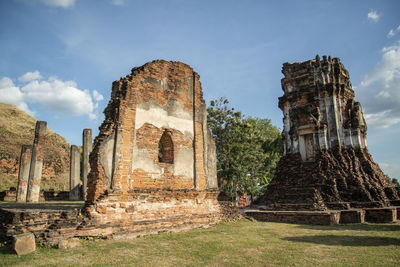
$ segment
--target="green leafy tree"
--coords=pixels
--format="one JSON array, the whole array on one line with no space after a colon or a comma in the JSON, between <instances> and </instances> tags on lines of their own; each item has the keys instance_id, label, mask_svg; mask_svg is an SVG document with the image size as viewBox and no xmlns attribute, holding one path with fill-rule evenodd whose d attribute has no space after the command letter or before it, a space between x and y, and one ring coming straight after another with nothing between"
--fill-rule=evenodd
<instances>
[{"instance_id":1,"label":"green leafy tree","mask_svg":"<svg viewBox=\"0 0 400 267\"><path fill-rule=\"evenodd\" d=\"M274 173L277 162L281 156L282 146L280 131L272 125L269 119L264 119L248 117L244 117L240 111L237 111L233 108L228 107L229 101L223 97L218 99L211 101L207 110L208 114L208 124L216 141L217 151L217 170L220 189L234 200L238 191L252 195L261 195L265 190Z\"/></svg>"},{"instance_id":2,"label":"green leafy tree","mask_svg":"<svg viewBox=\"0 0 400 267\"><path fill-rule=\"evenodd\" d=\"M397 191L400 196L400 183L398 179L396 178L388 178L391 179L392 183L394 184Z\"/></svg>"}]
</instances>

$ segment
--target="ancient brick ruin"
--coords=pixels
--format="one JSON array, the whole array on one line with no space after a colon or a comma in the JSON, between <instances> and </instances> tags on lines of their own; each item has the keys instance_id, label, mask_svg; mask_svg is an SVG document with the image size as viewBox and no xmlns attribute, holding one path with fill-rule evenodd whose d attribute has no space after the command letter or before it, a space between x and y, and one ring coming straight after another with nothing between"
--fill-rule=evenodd
<instances>
[{"instance_id":1,"label":"ancient brick ruin","mask_svg":"<svg viewBox=\"0 0 400 267\"><path fill-rule=\"evenodd\" d=\"M105 111L105 119L94 142L94 147L90 157L90 172L88 176L87 203L87 212L91 218L101 224L112 225L113 231L139 231L142 227L154 231L190 228L215 224L220 220L220 209L217 199L218 192L216 172L216 155L215 144L207 125L206 109L198 74L189 66L183 63L158 60L133 69L130 74L113 83L112 88L111 99Z\"/></svg>"},{"instance_id":2,"label":"ancient brick ruin","mask_svg":"<svg viewBox=\"0 0 400 267\"><path fill-rule=\"evenodd\" d=\"M282 81L283 96L279 98L279 106L284 114L284 128L282 133L284 144L284 154L277 167L275 176L269 185L266 193L259 201L267 210L344 210L354 208L374 208L400 205L399 197L393 185L373 160L367 149L366 140L367 127L363 115L360 103L354 101L354 92L351 85L348 72L338 58L332 58L324 56L321 61L318 55L314 60L298 63L285 63L282 70L284 77Z\"/></svg>"},{"instance_id":3,"label":"ancient brick ruin","mask_svg":"<svg viewBox=\"0 0 400 267\"><path fill-rule=\"evenodd\" d=\"M93 150L90 156L90 171L88 176L85 206L78 210L66 209L41 205L3 205L0 211L0 218L5 219L0 225L0 240L29 231L33 232L37 241L45 245L57 245L60 241L77 236L88 236L121 238L164 231L178 231L214 225L222 219L229 220L241 218L240 212L230 205L218 202L217 197L219 193L216 174L216 152L215 143L207 126L206 108L198 75L191 67L180 62L172 62L157 60L133 69L130 74L113 83L111 97L105 112L105 119L95 140ZM71 164L71 172L77 172L79 164Z\"/></svg>"},{"instance_id":4,"label":"ancient brick ruin","mask_svg":"<svg viewBox=\"0 0 400 267\"><path fill-rule=\"evenodd\" d=\"M219 203L217 199L216 154L215 144L207 125L206 109L198 74L189 66L180 62L157 60L133 69L130 74L113 83L111 97L105 112L105 119L95 140L93 150L90 154L90 169L87 180L87 190L84 179L83 193L86 197L85 206L57 207L38 204L1 204L0 209L0 241L25 232L32 232L37 242L47 245L56 245L69 238L82 236L91 237L124 238L163 231L178 231L213 225L223 219L228 221L240 218L242 214L229 203ZM278 165L275 176L268 186L266 194L258 200L263 209L248 210L246 214L260 220L315 224L359 223L364 221L375 222L393 222L400 214L400 199L393 185L374 162L366 147L366 127L360 104L355 101L348 73L338 58L318 58L300 63L284 63L282 85L284 94L279 100L279 106L284 112L284 155ZM72 187L77 189L79 169L79 153L71 153L71 171L76 179ZM91 146L91 131L85 130L83 138L84 158L88 156ZM21 171L18 192L26 192L27 170ZM45 191L42 197L49 199L65 198L69 192L48 195ZM28 166L29 157L24 154L34 149L26 147L22 149L21 162ZM82 165L84 175L89 171L89 167L85 158ZM34 184L40 185L40 180Z\"/></svg>"}]
</instances>

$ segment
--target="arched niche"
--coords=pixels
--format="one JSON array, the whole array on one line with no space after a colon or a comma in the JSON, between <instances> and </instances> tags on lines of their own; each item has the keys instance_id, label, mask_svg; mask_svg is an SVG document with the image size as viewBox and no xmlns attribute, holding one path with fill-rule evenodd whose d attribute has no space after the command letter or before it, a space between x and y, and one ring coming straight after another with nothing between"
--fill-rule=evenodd
<instances>
[{"instance_id":1,"label":"arched niche","mask_svg":"<svg viewBox=\"0 0 400 267\"><path fill-rule=\"evenodd\" d=\"M170 132L166 130L165 130L160 139L158 145L158 159L160 163L168 163L173 164L174 162L174 147Z\"/></svg>"}]
</instances>

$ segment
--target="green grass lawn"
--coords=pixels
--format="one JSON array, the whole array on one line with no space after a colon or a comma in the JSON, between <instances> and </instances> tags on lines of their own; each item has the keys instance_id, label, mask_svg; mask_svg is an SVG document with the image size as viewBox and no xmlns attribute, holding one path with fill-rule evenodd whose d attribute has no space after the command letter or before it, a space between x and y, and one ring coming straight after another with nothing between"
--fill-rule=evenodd
<instances>
[{"instance_id":1,"label":"green grass lawn","mask_svg":"<svg viewBox=\"0 0 400 267\"><path fill-rule=\"evenodd\" d=\"M152 235L124 241L105 240L87 241L82 239L82 246L68 250L63 250L52 248L39 248L32 254L21 256L13 255L6 247L0 248L0 266L74 266L79 265L102 266L294 266L400 266L400 223L386 224L370 224L327 226L316 226L276 223L255 222L244 219L238 222L228 223L222 223L214 227L179 233L164 233L157 235Z\"/></svg>"}]
</instances>

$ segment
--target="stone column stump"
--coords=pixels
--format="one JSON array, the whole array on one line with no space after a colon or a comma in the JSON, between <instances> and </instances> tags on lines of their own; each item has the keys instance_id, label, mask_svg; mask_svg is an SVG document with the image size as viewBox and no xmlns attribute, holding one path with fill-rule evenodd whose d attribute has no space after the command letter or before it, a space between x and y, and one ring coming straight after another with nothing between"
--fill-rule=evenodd
<instances>
[{"instance_id":1,"label":"stone column stump","mask_svg":"<svg viewBox=\"0 0 400 267\"><path fill-rule=\"evenodd\" d=\"M83 159L82 160L82 178L83 182L82 191L83 199L86 200L87 186L87 177L90 170L89 160L89 156L92 151L92 130L90 129L84 129L83 134L83 145L82 150L83 148L82 155Z\"/></svg>"},{"instance_id":2,"label":"stone column stump","mask_svg":"<svg viewBox=\"0 0 400 267\"><path fill-rule=\"evenodd\" d=\"M31 165L30 163L29 177L27 198L27 202L35 203L39 202L40 192L40 186L42 174L43 158L47 124L47 122L43 121L37 121L35 131L35 137L32 150Z\"/></svg>"},{"instance_id":3,"label":"stone column stump","mask_svg":"<svg viewBox=\"0 0 400 267\"><path fill-rule=\"evenodd\" d=\"M16 199L17 202L26 202L27 198L29 175L31 160L32 150L32 146L28 145L22 145L22 146L19 165L18 184Z\"/></svg>"},{"instance_id":4,"label":"stone column stump","mask_svg":"<svg viewBox=\"0 0 400 267\"><path fill-rule=\"evenodd\" d=\"M75 201L80 200L80 154L78 146L74 145L71 146L70 159L70 185L69 200L71 200Z\"/></svg>"}]
</instances>

